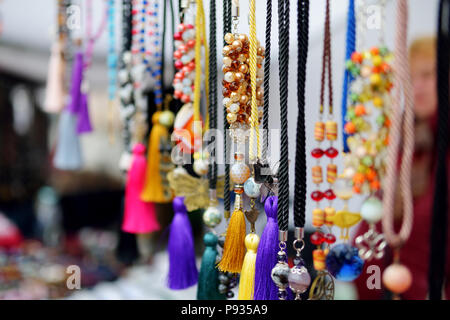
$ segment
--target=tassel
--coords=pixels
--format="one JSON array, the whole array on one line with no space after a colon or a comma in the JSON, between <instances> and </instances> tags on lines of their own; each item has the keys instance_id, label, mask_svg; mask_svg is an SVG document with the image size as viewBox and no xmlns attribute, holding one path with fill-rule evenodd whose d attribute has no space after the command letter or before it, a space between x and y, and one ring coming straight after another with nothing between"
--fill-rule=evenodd
<instances>
[{"instance_id":1,"label":"tassel","mask_svg":"<svg viewBox=\"0 0 450 320\"><path fill-rule=\"evenodd\" d=\"M160 146L161 139L169 139L168 129L159 122L159 119L161 112L156 110L152 117L153 126L150 135L148 151L148 163L147 168L144 188L141 194L141 199L144 201L148 201L156 203L169 203L173 198L164 193L164 189L162 185L162 178L160 172L160 163L161 159Z\"/></svg>"},{"instance_id":2,"label":"tassel","mask_svg":"<svg viewBox=\"0 0 450 320\"><path fill-rule=\"evenodd\" d=\"M174 290L185 289L197 283L198 277L198 273L196 265L194 246L192 230L183 197L175 197L173 201L174 216L170 228L169 240L168 244L169 262L168 287Z\"/></svg>"},{"instance_id":3,"label":"tassel","mask_svg":"<svg viewBox=\"0 0 450 320\"><path fill-rule=\"evenodd\" d=\"M70 102L68 106L68 110L73 113L78 113L80 109L81 95L81 86L83 75L83 55L80 51L75 54L74 61L72 71Z\"/></svg>"},{"instance_id":4,"label":"tassel","mask_svg":"<svg viewBox=\"0 0 450 320\"><path fill-rule=\"evenodd\" d=\"M260 239L258 235L254 233L249 233L245 238L245 245L247 249L242 267L239 285L238 300L253 300L255 277L255 265L257 257L257 251Z\"/></svg>"},{"instance_id":5,"label":"tassel","mask_svg":"<svg viewBox=\"0 0 450 320\"><path fill-rule=\"evenodd\" d=\"M246 250L245 245L246 230L244 213L241 209L241 198L240 194L236 194L236 200L235 209L230 219L230 220L225 239L224 248L222 258L218 266L221 271L235 273L240 273L244 259Z\"/></svg>"},{"instance_id":6,"label":"tassel","mask_svg":"<svg viewBox=\"0 0 450 320\"><path fill-rule=\"evenodd\" d=\"M55 157L53 162L55 167L62 170L76 170L82 168L82 162L81 151L80 147L79 138L76 132L76 115L70 112L67 109L62 112L59 122L59 135L57 144L56 148Z\"/></svg>"},{"instance_id":7,"label":"tassel","mask_svg":"<svg viewBox=\"0 0 450 320\"><path fill-rule=\"evenodd\" d=\"M89 115L88 104L88 97L87 93L81 93L80 100L80 105L78 115L77 133L80 134L84 133L88 133L92 131L92 127Z\"/></svg>"},{"instance_id":8,"label":"tassel","mask_svg":"<svg viewBox=\"0 0 450 320\"><path fill-rule=\"evenodd\" d=\"M60 42L55 42L53 45L48 67L47 81L46 86L45 98L44 105L44 111L51 113L59 113L63 109L64 105L65 92L64 91L64 74L65 66L64 60L62 56L62 51Z\"/></svg>"},{"instance_id":9,"label":"tassel","mask_svg":"<svg viewBox=\"0 0 450 320\"><path fill-rule=\"evenodd\" d=\"M259 247L258 247L255 270L255 279L257 279L255 284L254 297L255 300L278 300L278 289L277 287L271 278L271 270L277 263L277 252L279 251L278 242L278 235L277 212L278 198L275 196L270 196L265 202L265 210L267 217L267 222L262 234Z\"/></svg>"},{"instance_id":10,"label":"tassel","mask_svg":"<svg viewBox=\"0 0 450 320\"><path fill-rule=\"evenodd\" d=\"M155 205L150 202L143 202L140 198L140 193L143 187L146 167L145 146L141 143L137 143L133 149L133 158L131 167L128 173L125 192L125 198L124 217L122 226L122 230L125 232L137 234L144 234L159 230L160 226L156 218L156 212Z\"/></svg>"},{"instance_id":11,"label":"tassel","mask_svg":"<svg viewBox=\"0 0 450 320\"><path fill-rule=\"evenodd\" d=\"M226 299L224 295L219 293L218 288L219 282L218 278L219 274L218 270L216 266L216 260L218 252L216 248L217 246L218 240L217 236L210 232L207 232L204 237L205 250L203 255L202 260L201 266L198 278L198 282L197 297L198 300L222 300Z\"/></svg>"}]
</instances>

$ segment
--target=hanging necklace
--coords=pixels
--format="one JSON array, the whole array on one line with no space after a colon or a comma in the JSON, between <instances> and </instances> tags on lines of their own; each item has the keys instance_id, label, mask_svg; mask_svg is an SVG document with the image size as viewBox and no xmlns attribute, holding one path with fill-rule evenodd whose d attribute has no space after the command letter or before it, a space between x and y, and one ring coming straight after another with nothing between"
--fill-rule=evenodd
<instances>
[{"instance_id":1,"label":"hanging necklace","mask_svg":"<svg viewBox=\"0 0 450 320\"><path fill-rule=\"evenodd\" d=\"M116 49L115 18L115 0L108 0L107 17L108 39L108 54L107 58L108 74L108 127L109 137L110 143L113 143L115 135L114 134L113 120L114 112L113 108L114 106L114 101L116 97L117 79L117 62L118 58L117 56Z\"/></svg>"},{"instance_id":2,"label":"hanging necklace","mask_svg":"<svg viewBox=\"0 0 450 320\"><path fill-rule=\"evenodd\" d=\"M387 241L394 250L394 262L383 271L383 284L396 295L393 299L398 299L400 294L408 290L412 282L412 275L408 268L400 263L400 249L410 236L413 220L413 209L411 185L411 167L414 150L414 118L412 84L409 71L407 49L408 4L406 0L399 0L397 4L397 22L395 54L395 65L394 82L397 89L393 97L393 105L392 124L389 136L390 142L387 152L387 169L383 201L383 208L384 214L382 220L383 231ZM399 181L399 188L402 196L403 208L402 224L398 235L394 230L394 201L397 181ZM398 156L402 135L403 139L400 173L398 173ZM404 104L404 110L400 107Z\"/></svg>"},{"instance_id":3,"label":"hanging necklace","mask_svg":"<svg viewBox=\"0 0 450 320\"><path fill-rule=\"evenodd\" d=\"M280 50L279 54L280 104L281 137L280 146L280 162L278 172L278 208L279 246L280 249L277 255L278 262L272 270L271 277L279 289L278 296L279 300L286 300L287 296L288 278L290 273L290 269L287 263L286 244L288 237L289 209L289 171L288 164L289 160L288 155L288 91L289 45L289 0L280 0L278 3L278 10L279 38L278 42Z\"/></svg>"},{"instance_id":4,"label":"hanging necklace","mask_svg":"<svg viewBox=\"0 0 450 320\"><path fill-rule=\"evenodd\" d=\"M384 45L383 29L379 37L380 47L374 47L369 50L361 52L357 51L353 52L345 64L351 81L348 99L349 104L346 111L344 128L347 138L344 148L347 146L350 152L346 154L343 178L339 183L351 185L353 193L360 194L361 193L369 195L361 207L361 216L369 225L369 230L363 235L356 238L355 242L359 250L360 257L365 260L379 259L383 256L386 245L383 235L378 233L375 226L382 216L382 203L376 195L381 188L385 170L386 146L388 142L388 136L390 124L389 115L390 97L389 93L392 86L392 72L389 64L392 57ZM364 44L365 6L363 2L358 9L358 48ZM381 1L383 13L385 9L385 1ZM375 124L371 119L376 118Z\"/></svg>"},{"instance_id":5,"label":"hanging necklace","mask_svg":"<svg viewBox=\"0 0 450 320\"><path fill-rule=\"evenodd\" d=\"M333 219L336 213L334 208L331 206L332 202L336 197L332 189L337 175L337 166L333 163L333 159L338 156L338 151L333 147L333 143L337 138L337 124L334 120L331 57L330 5L329 1L327 0L325 16L321 82L320 97L319 121L315 123L314 132L314 138L317 142L319 146L312 150L311 154L313 158L317 159L317 164L312 167L312 179L318 189L324 180L320 159L325 155L331 162L327 164L326 171L326 180L330 187L324 192L319 190L313 191L311 195L312 200L316 202L316 207L313 211L312 223L316 230L311 236L310 240L312 244L317 246L313 253L313 264L317 274L310 291L310 299L315 300L319 300L324 298L328 300L333 299L334 295L334 283L326 269L325 262L325 258L328 254L330 245L334 243L336 239L331 230L334 223ZM326 78L328 81L328 119L323 123L323 116L325 105L325 94ZM329 202L329 206L322 209L319 204L325 197ZM324 150L320 147L325 139L330 142L330 147ZM321 228L325 226L328 230L325 234ZM322 244L325 244L325 248L322 248Z\"/></svg>"}]
</instances>

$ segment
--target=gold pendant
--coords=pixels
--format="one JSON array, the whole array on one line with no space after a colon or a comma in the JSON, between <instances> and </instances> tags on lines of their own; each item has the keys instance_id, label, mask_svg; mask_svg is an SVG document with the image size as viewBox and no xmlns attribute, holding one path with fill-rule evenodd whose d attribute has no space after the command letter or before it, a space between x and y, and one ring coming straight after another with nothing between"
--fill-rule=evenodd
<instances>
[{"instance_id":1,"label":"gold pendant","mask_svg":"<svg viewBox=\"0 0 450 320\"><path fill-rule=\"evenodd\" d=\"M335 288L334 285L334 281L332 277L328 272L324 270L320 270L317 275L311 286L309 296L309 300L334 300L334 292Z\"/></svg>"}]
</instances>

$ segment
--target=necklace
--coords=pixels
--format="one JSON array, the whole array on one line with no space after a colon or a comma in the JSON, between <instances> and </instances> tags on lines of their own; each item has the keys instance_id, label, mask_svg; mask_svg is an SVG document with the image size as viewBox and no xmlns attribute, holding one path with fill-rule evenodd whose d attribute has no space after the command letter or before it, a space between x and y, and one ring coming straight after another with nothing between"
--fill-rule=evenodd
<instances>
[{"instance_id":1,"label":"necklace","mask_svg":"<svg viewBox=\"0 0 450 320\"><path fill-rule=\"evenodd\" d=\"M411 184L411 167L414 148L414 118L412 85L409 71L407 49L408 8L407 1L401 0L397 2L397 33L395 49L395 70L394 79L397 90L393 96L393 105L392 124L389 136L390 141L387 151L387 169L383 202L384 214L382 220L383 231L387 241L394 250L394 261L383 273L383 284L395 294L394 298L398 299L400 294L408 290L412 282L412 275L408 268L399 262L400 257L399 250L409 237L411 232L413 220L413 210ZM402 227L397 235L394 230L394 201L397 179L402 194L403 208ZM398 174L398 156L401 136L403 133L403 141L400 174ZM402 112L401 104L404 98L404 111Z\"/></svg>"},{"instance_id":2,"label":"necklace","mask_svg":"<svg viewBox=\"0 0 450 320\"><path fill-rule=\"evenodd\" d=\"M116 97L117 79L117 61L118 59L116 51L116 45L115 41L116 37L115 30L115 0L107 0L107 18L108 40L108 55L107 57L108 75L108 128L110 143L114 143L113 111L113 107L114 101Z\"/></svg>"}]
</instances>

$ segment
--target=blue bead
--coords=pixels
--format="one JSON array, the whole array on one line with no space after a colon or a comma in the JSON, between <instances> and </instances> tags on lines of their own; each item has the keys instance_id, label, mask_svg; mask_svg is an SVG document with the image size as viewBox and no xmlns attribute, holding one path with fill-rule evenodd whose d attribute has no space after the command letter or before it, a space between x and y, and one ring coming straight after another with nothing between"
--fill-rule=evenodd
<instances>
[{"instance_id":1,"label":"blue bead","mask_svg":"<svg viewBox=\"0 0 450 320\"><path fill-rule=\"evenodd\" d=\"M159 104L163 102L164 101L160 98L156 98L155 101L156 104Z\"/></svg>"},{"instance_id":2,"label":"blue bead","mask_svg":"<svg viewBox=\"0 0 450 320\"><path fill-rule=\"evenodd\" d=\"M326 265L328 270L330 274L338 280L345 281L352 281L356 279L361 273L363 268L364 262L358 255L358 250L350 245L345 243L336 245L331 249L326 258Z\"/></svg>"},{"instance_id":3,"label":"blue bead","mask_svg":"<svg viewBox=\"0 0 450 320\"><path fill-rule=\"evenodd\" d=\"M140 51L141 52L145 52L145 48L141 48Z\"/></svg>"}]
</instances>

